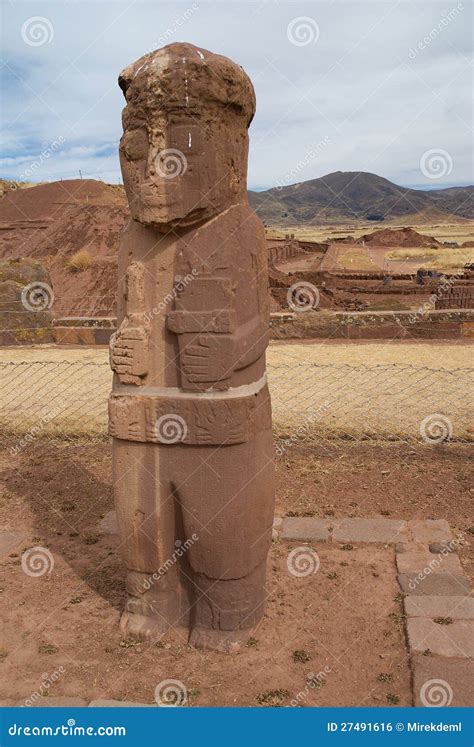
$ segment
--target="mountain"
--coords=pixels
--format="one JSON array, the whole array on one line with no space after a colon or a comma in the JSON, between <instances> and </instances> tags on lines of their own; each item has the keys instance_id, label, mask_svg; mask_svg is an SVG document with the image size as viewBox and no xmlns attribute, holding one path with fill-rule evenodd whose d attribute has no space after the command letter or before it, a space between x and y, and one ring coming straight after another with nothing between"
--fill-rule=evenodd
<instances>
[{"instance_id":1,"label":"mountain","mask_svg":"<svg viewBox=\"0 0 474 747\"><path fill-rule=\"evenodd\" d=\"M454 219L474 219L474 186L456 187L429 191L412 189L399 186L380 176L366 172L344 172L338 171L319 178L287 186L274 188L261 192L249 192L249 199L252 206L266 224L283 224L292 225L309 223L323 224L372 219L401 220L412 223L427 221Z\"/></svg>"}]
</instances>

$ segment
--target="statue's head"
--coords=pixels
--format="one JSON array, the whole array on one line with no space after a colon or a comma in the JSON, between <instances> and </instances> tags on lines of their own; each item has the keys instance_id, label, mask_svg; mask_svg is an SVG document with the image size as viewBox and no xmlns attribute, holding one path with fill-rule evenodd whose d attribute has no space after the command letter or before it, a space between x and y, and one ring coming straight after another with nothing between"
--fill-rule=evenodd
<instances>
[{"instance_id":1,"label":"statue's head","mask_svg":"<svg viewBox=\"0 0 474 747\"><path fill-rule=\"evenodd\" d=\"M118 79L127 103L123 111L123 134L120 144L121 169L132 216L136 221L165 230L175 226L187 226L213 217L245 195L248 146L248 128L255 111L255 94L250 80L243 70L229 59L185 43L175 43L146 55L125 69Z\"/></svg>"}]
</instances>

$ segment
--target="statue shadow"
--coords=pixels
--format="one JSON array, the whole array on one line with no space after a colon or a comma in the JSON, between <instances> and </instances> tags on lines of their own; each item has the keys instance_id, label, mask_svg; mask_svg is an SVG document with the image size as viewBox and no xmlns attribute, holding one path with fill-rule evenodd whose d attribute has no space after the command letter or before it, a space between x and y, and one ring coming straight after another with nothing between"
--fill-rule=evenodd
<instances>
[{"instance_id":1,"label":"statue shadow","mask_svg":"<svg viewBox=\"0 0 474 747\"><path fill-rule=\"evenodd\" d=\"M87 592L87 587L102 597L116 609L121 610L125 600L125 567L120 556L118 535L101 531L99 525L105 514L114 508L111 477L110 446L108 442L80 445L43 439L29 445L13 456L10 463L1 473L1 477L7 488L8 494L27 504L33 517L33 527L31 531L33 546L46 547L55 559L60 556L78 577L77 589L71 583L71 597L74 603L81 600L81 593Z\"/></svg>"}]
</instances>

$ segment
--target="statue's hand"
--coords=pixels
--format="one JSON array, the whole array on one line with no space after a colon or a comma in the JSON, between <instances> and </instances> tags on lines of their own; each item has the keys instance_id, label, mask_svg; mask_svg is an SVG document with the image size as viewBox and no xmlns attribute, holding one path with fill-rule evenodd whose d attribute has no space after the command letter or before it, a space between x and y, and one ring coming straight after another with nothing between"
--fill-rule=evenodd
<instances>
[{"instance_id":1,"label":"statue's hand","mask_svg":"<svg viewBox=\"0 0 474 747\"><path fill-rule=\"evenodd\" d=\"M140 378L145 376L148 370L148 337L144 327L137 326L133 326L126 320L124 320L117 331L112 337L110 343L110 364L122 383L141 383Z\"/></svg>"},{"instance_id":2,"label":"statue's hand","mask_svg":"<svg viewBox=\"0 0 474 747\"><path fill-rule=\"evenodd\" d=\"M230 378L233 368L234 344L231 335L213 334L202 334L189 345L185 347L181 357L181 366L184 374L189 381L195 383L210 382L216 382Z\"/></svg>"}]
</instances>

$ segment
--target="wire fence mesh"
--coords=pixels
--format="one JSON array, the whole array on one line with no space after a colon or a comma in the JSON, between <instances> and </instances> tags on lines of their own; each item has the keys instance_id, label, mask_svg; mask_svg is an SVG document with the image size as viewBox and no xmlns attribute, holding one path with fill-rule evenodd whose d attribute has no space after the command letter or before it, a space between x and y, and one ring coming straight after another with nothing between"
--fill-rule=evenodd
<instances>
[{"instance_id":1,"label":"wire fence mesh","mask_svg":"<svg viewBox=\"0 0 474 747\"><path fill-rule=\"evenodd\" d=\"M269 363L268 376L272 397L274 432L280 443L306 442L313 443L325 440L386 440L429 443L439 443L447 441L468 442L473 440L472 416L473 412L474 371L470 368L444 369L395 364L367 365L323 364L295 361L289 355L288 362ZM29 442L45 436L107 438L107 401L113 379L108 363L96 362L42 360L0 363L0 422L3 445L16 449Z\"/></svg>"}]
</instances>

